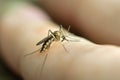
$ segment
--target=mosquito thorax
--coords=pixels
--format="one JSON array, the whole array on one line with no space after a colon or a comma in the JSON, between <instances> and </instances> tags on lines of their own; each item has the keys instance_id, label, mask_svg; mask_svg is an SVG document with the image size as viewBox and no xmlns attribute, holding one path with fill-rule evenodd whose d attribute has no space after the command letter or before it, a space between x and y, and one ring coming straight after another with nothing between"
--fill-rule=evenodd
<instances>
[{"instance_id":1,"label":"mosquito thorax","mask_svg":"<svg viewBox=\"0 0 120 80\"><path fill-rule=\"evenodd\" d=\"M61 37L61 32L60 31L56 31L55 30L54 35L57 41L59 41Z\"/></svg>"}]
</instances>

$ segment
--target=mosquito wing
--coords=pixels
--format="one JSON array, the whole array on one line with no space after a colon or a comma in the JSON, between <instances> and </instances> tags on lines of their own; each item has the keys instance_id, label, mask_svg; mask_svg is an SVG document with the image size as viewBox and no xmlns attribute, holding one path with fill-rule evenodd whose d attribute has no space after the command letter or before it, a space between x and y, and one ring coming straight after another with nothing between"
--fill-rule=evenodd
<instances>
[{"instance_id":1,"label":"mosquito wing","mask_svg":"<svg viewBox=\"0 0 120 80\"><path fill-rule=\"evenodd\" d=\"M44 38L43 39L36 44L36 45L40 45L41 44L50 38L50 36Z\"/></svg>"}]
</instances>

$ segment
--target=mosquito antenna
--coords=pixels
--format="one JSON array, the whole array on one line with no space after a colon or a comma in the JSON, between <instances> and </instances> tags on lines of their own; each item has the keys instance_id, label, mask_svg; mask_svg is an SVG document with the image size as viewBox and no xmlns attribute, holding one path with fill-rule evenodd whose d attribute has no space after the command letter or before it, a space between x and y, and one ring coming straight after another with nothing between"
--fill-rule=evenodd
<instances>
[{"instance_id":1,"label":"mosquito antenna","mask_svg":"<svg viewBox=\"0 0 120 80\"><path fill-rule=\"evenodd\" d=\"M67 30L69 33L70 29L70 26L71 28L70 24ZM64 36L67 37L70 35L68 34L64 32L64 33L68 35Z\"/></svg>"},{"instance_id":2,"label":"mosquito antenna","mask_svg":"<svg viewBox=\"0 0 120 80\"><path fill-rule=\"evenodd\" d=\"M60 25L60 31L64 34L62 35L66 34L64 33L62 25Z\"/></svg>"},{"instance_id":3,"label":"mosquito antenna","mask_svg":"<svg viewBox=\"0 0 120 80\"><path fill-rule=\"evenodd\" d=\"M33 54L39 51L41 49L38 49L30 53L24 55L25 58L27 56Z\"/></svg>"},{"instance_id":4,"label":"mosquito antenna","mask_svg":"<svg viewBox=\"0 0 120 80\"><path fill-rule=\"evenodd\" d=\"M62 31L64 36L66 37L70 35L66 35L68 31L69 33L70 29L70 24L67 30L67 32L63 30L64 31Z\"/></svg>"},{"instance_id":5,"label":"mosquito antenna","mask_svg":"<svg viewBox=\"0 0 120 80\"><path fill-rule=\"evenodd\" d=\"M70 26L71 28L70 24L67 31L69 32L70 30Z\"/></svg>"},{"instance_id":6,"label":"mosquito antenna","mask_svg":"<svg viewBox=\"0 0 120 80\"><path fill-rule=\"evenodd\" d=\"M60 31L62 31L62 27L63 28L61 24L60 26Z\"/></svg>"}]
</instances>

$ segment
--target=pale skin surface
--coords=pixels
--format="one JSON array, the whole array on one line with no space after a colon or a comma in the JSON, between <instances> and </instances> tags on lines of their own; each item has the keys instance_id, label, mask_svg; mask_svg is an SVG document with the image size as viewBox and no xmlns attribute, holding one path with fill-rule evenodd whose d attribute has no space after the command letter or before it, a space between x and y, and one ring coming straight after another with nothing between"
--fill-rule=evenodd
<instances>
[{"instance_id":1,"label":"pale skin surface","mask_svg":"<svg viewBox=\"0 0 120 80\"><path fill-rule=\"evenodd\" d=\"M37 49L40 48L35 45L38 41L47 36L47 31L50 29L54 31L54 30L58 30L58 25L51 20L48 15L39 8L36 7L31 4L23 3L11 6L9 4L9 10L6 10L2 16L1 23L2 26L0 26L2 34L0 36L3 54L2 52L3 59L4 58L8 64L13 70L24 78L24 80L40 80L40 73L41 65L45 56L43 55L48 53L48 57L43 71L43 75L41 80L120 80L120 47L118 46L114 46L116 45L120 45L119 41L120 35L120 26L119 22L120 18L120 15L116 15L120 13L119 9L120 9L119 3L120 4L119 0L110 0L112 1L106 0L95 0L91 1L85 0L78 0L74 1L74 0L67 1L61 6L60 2L62 1L58 0L56 1L54 0L50 1L48 0L44 0L39 2L47 9L49 13L54 12L55 15L56 13L56 18L63 21L64 22L73 24L78 30L82 34L98 43L109 43L116 44L113 46L107 45L101 45L95 44L91 42L80 37L80 42L63 42L62 45L63 43L68 51L69 49L69 53L65 52L65 51L60 42L54 43L52 45L50 49L45 52L41 56L38 52L32 55L25 57L24 56L24 55ZM63 18L63 14L68 13L67 9L71 15L65 15ZM56 5L57 6L56 9L54 9ZM71 6L70 4L74 4L73 3L75 4ZM52 4L56 4L55 6Z\"/></svg>"}]
</instances>

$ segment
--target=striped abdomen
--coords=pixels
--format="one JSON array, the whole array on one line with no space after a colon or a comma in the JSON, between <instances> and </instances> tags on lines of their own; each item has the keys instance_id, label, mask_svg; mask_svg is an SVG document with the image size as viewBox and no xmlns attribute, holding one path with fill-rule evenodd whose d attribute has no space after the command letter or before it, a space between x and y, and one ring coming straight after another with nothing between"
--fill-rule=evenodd
<instances>
[{"instance_id":1,"label":"striped abdomen","mask_svg":"<svg viewBox=\"0 0 120 80\"><path fill-rule=\"evenodd\" d=\"M41 52L42 52L49 48L51 44L54 40L53 36L50 37L44 42L40 51Z\"/></svg>"}]
</instances>

